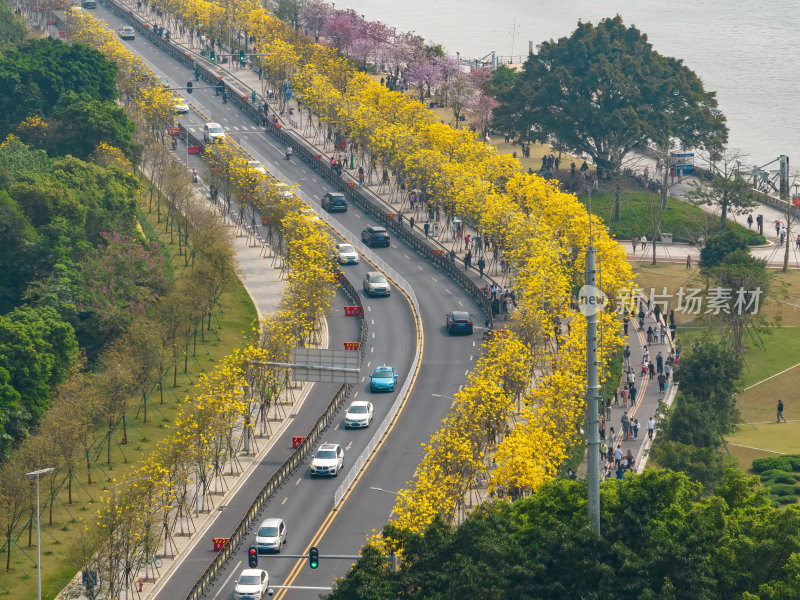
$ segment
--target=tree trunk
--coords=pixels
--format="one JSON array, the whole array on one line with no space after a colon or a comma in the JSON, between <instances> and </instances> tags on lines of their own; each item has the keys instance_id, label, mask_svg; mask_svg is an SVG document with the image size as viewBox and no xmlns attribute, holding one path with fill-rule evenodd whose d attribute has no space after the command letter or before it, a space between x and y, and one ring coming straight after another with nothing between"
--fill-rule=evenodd
<instances>
[{"instance_id":1,"label":"tree trunk","mask_svg":"<svg viewBox=\"0 0 800 600\"><path fill-rule=\"evenodd\" d=\"M614 209L614 213L613 222L620 222L621 218L621 180L622 176L620 172L618 167L615 173L615 187L614 192L615 198Z\"/></svg>"},{"instance_id":2,"label":"tree trunk","mask_svg":"<svg viewBox=\"0 0 800 600\"><path fill-rule=\"evenodd\" d=\"M727 220L727 208L728 210L727 202L722 202L720 206L721 210L721 230L724 230L726 228Z\"/></svg>"}]
</instances>

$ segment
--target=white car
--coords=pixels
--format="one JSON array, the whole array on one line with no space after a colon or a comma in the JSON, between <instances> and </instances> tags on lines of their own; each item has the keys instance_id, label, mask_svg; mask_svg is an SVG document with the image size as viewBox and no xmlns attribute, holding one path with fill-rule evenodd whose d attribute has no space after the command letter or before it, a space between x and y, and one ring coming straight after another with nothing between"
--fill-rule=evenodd
<instances>
[{"instance_id":1,"label":"white car","mask_svg":"<svg viewBox=\"0 0 800 600\"><path fill-rule=\"evenodd\" d=\"M336 245L337 257L339 263L343 265L348 264L358 264L360 260L358 253L351 244L342 243Z\"/></svg>"},{"instance_id":2,"label":"white car","mask_svg":"<svg viewBox=\"0 0 800 600\"><path fill-rule=\"evenodd\" d=\"M118 36L123 40L135 40L135 31L132 27L128 26L124 26L117 30Z\"/></svg>"},{"instance_id":3,"label":"white car","mask_svg":"<svg viewBox=\"0 0 800 600\"><path fill-rule=\"evenodd\" d=\"M233 595L234 600L261 600L266 593L269 587L269 577L266 571L259 569L244 569L235 583L235 587Z\"/></svg>"},{"instance_id":4,"label":"white car","mask_svg":"<svg viewBox=\"0 0 800 600\"><path fill-rule=\"evenodd\" d=\"M285 523L281 518L268 518L262 522L256 534L255 545L259 553L274 552L280 552L282 545L286 543L287 531Z\"/></svg>"},{"instance_id":5,"label":"white car","mask_svg":"<svg viewBox=\"0 0 800 600\"><path fill-rule=\"evenodd\" d=\"M189 107L185 100L180 97L176 97L174 101L173 107L173 111L177 114L185 114L189 112Z\"/></svg>"},{"instance_id":6,"label":"white car","mask_svg":"<svg viewBox=\"0 0 800 600\"><path fill-rule=\"evenodd\" d=\"M310 473L312 476L317 475L337 476L343 467L343 463L344 451L340 445L331 443L323 443L320 447L311 462Z\"/></svg>"},{"instance_id":7,"label":"white car","mask_svg":"<svg viewBox=\"0 0 800 600\"><path fill-rule=\"evenodd\" d=\"M220 124L213 122L205 123L204 130L204 141L208 144L212 144L219 140L225 139L226 137L224 130Z\"/></svg>"},{"instance_id":8,"label":"white car","mask_svg":"<svg viewBox=\"0 0 800 600\"><path fill-rule=\"evenodd\" d=\"M256 171L265 176L268 175L265 168L260 161L250 160L252 161L247 161L248 168L254 171Z\"/></svg>"},{"instance_id":9,"label":"white car","mask_svg":"<svg viewBox=\"0 0 800 600\"><path fill-rule=\"evenodd\" d=\"M345 428L361 428L368 427L373 418L373 407L372 403L365 401L354 401L347 410L345 417Z\"/></svg>"},{"instance_id":10,"label":"white car","mask_svg":"<svg viewBox=\"0 0 800 600\"><path fill-rule=\"evenodd\" d=\"M290 199L294 197L294 194L291 189L289 185L281 182L275 183L275 187L279 195L286 199Z\"/></svg>"}]
</instances>

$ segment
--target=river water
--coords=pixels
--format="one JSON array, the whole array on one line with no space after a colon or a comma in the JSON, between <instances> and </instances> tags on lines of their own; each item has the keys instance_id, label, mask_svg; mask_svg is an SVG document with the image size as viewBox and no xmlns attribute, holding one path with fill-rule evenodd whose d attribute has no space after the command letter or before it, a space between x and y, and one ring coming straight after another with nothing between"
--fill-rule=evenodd
<instances>
[{"instance_id":1,"label":"river water","mask_svg":"<svg viewBox=\"0 0 800 600\"><path fill-rule=\"evenodd\" d=\"M719 107L727 118L730 131L728 147L748 154L743 164L763 165L783 154L789 155L791 172L800 168L800 123L797 109L800 103L800 3L795 0L697 0L689 2L668 2L652 0L562 0L546 2L539 0L412 0L339 0L335 8L351 8L373 20L380 20L403 31L413 31L430 41L443 44L447 51L468 58L482 57L493 51L504 57L526 54L529 40L535 44L570 35L579 20L594 22L620 14L626 25L634 25L647 35L655 50L662 54L679 58L700 76L707 90L716 91Z\"/></svg>"}]
</instances>

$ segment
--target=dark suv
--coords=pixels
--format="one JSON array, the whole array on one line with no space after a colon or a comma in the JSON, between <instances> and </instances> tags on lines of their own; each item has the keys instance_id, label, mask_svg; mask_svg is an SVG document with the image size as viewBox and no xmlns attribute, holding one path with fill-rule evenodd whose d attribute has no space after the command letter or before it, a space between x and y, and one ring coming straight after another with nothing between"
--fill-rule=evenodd
<instances>
[{"instance_id":1,"label":"dark suv","mask_svg":"<svg viewBox=\"0 0 800 600\"><path fill-rule=\"evenodd\" d=\"M390 247L390 237L385 228L377 226L370 226L362 231L361 236L362 241L369 247L379 246Z\"/></svg>"},{"instance_id":2,"label":"dark suv","mask_svg":"<svg viewBox=\"0 0 800 600\"><path fill-rule=\"evenodd\" d=\"M464 311L452 311L446 315L446 323L449 334L462 333L469 334L473 334L473 326L472 319L469 313Z\"/></svg>"},{"instance_id":3,"label":"dark suv","mask_svg":"<svg viewBox=\"0 0 800 600\"><path fill-rule=\"evenodd\" d=\"M340 193L326 193L321 200L321 207L328 212L340 211L341 212L347 212L348 208L348 203L344 195Z\"/></svg>"}]
</instances>

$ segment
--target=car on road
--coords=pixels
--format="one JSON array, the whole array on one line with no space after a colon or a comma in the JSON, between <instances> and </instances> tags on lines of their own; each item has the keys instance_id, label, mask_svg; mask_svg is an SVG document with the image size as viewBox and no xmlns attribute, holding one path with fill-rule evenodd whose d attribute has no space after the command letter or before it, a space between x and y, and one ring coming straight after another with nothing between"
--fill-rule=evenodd
<instances>
[{"instance_id":1,"label":"car on road","mask_svg":"<svg viewBox=\"0 0 800 600\"><path fill-rule=\"evenodd\" d=\"M236 581L233 596L234 600L260 600L266 595L269 588L269 577L266 571L259 569L244 569Z\"/></svg>"},{"instance_id":2,"label":"car on road","mask_svg":"<svg viewBox=\"0 0 800 600\"><path fill-rule=\"evenodd\" d=\"M363 428L369 426L373 418L374 411L372 403L365 401L354 401L347 410L345 417L345 428Z\"/></svg>"},{"instance_id":3,"label":"car on road","mask_svg":"<svg viewBox=\"0 0 800 600\"><path fill-rule=\"evenodd\" d=\"M397 372L392 366L383 365L376 368L370 378L370 391L375 392L384 391L389 392L394 391L397 383L398 376Z\"/></svg>"},{"instance_id":4,"label":"car on road","mask_svg":"<svg viewBox=\"0 0 800 600\"><path fill-rule=\"evenodd\" d=\"M260 161L252 160L247 161L248 168L253 171L257 172L264 176L268 175L265 168Z\"/></svg>"},{"instance_id":5,"label":"car on road","mask_svg":"<svg viewBox=\"0 0 800 600\"><path fill-rule=\"evenodd\" d=\"M97 5L95 0L81 0L81 7L85 9L96 9Z\"/></svg>"},{"instance_id":6,"label":"car on road","mask_svg":"<svg viewBox=\"0 0 800 600\"><path fill-rule=\"evenodd\" d=\"M123 40L135 40L135 30L130 26L123 26L117 30L118 36Z\"/></svg>"},{"instance_id":7,"label":"car on road","mask_svg":"<svg viewBox=\"0 0 800 600\"><path fill-rule=\"evenodd\" d=\"M452 311L446 314L446 324L448 332L450 335L458 333L471 334L473 333L473 324L471 315L465 311Z\"/></svg>"},{"instance_id":8,"label":"car on road","mask_svg":"<svg viewBox=\"0 0 800 600\"><path fill-rule=\"evenodd\" d=\"M363 279L363 288L365 293L370 296L389 296L391 292L390 286L385 276L379 272L368 272Z\"/></svg>"},{"instance_id":9,"label":"car on road","mask_svg":"<svg viewBox=\"0 0 800 600\"><path fill-rule=\"evenodd\" d=\"M369 226L361 232L361 239L367 246L372 247L378 246L389 247L390 245L390 236L384 227L376 226Z\"/></svg>"},{"instance_id":10,"label":"car on road","mask_svg":"<svg viewBox=\"0 0 800 600\"><path fill-rule=\"evenodd\" d=\"M180 97L175 97L173 104L173 112L177 114L185 114L189 112L189 107L185 100Z\"/></svg>"},{"instance_id":11,"label":"car on road","mask_svg":"<svg viewBox=\"0 0 800 600\"><path fill-rule=\"evenodd\" d=\"M321 201L322 208L328 212L340 211L341 212L347 212L348 208L348 202L345 196L341 193L331 192L324 195Z\"/></svg>"},{"instance_id":12,"label":"car on road","mask_svg":"<svg viewBox=\"0 0 800 600\"><path fill-rule=\"evenodd\" d=\"M204 141L208 144L212 144L220 140L224 140L226 137L224 130L220 124L213 122L205 123L204 130Z\"/></svg>"},{"instance_id":13,"label":"car on road","mask_svg":"<svg viewBox=\"0 0 800 600\"><path fill-rule=\"evenodd\" d=\"M294 197L294 193L289 185L282 182L275 182L274 187L278 195L279 195L285 199L290 199Z\"/></svg>"},{"instance_id":14,"label":"car on road","mask_svg":"<svg viewBox=\"0 0 800 600\"><path fill-rule=\"evenodd\" d=\"M287 532L284 520L280 518L268 518L263 520L258 529L256 535L255 545L259 553L276 552L280 552L282 545L286 543Z\"/></svg>"},{"instance_id":15,"label":"car on road","mask_svg":"<svg viewBox=\"0 0 800 600\"><path fill-rule=\"evenodd\" d=\"M351 244L342 243L336 245L337 257L338 262L342 265L349 264L358 264L360 260L358 253Z\"/></svg>"},{"instance_id":16,"label":"car on road","mask_svg":"<svg viewBox=\"0 0 800 600\"><path fill-rule=\"evenodd\" d=\"M320 447L311 462L310 473L313 476L319 476L326 475L334 477L338 475L343 466L344 451L340 445L331 443L323 443Z\"/></svg>"}]
</instances>

